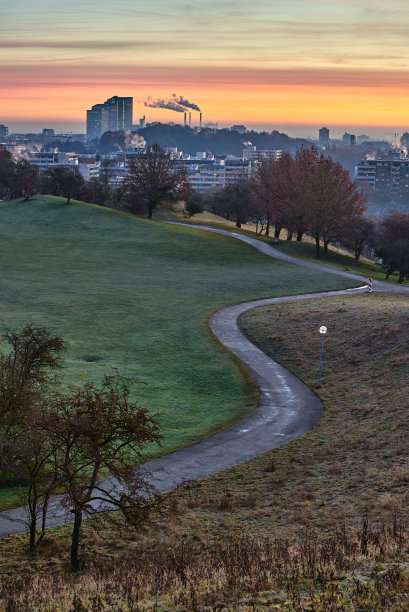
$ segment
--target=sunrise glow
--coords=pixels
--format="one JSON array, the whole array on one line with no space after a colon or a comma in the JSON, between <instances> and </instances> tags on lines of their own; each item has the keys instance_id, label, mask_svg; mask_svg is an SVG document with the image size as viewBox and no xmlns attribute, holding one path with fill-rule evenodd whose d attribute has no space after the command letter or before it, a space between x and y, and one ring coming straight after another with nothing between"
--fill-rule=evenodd
<instances>
[{"instance_id":1,"label":"sunrise glow","mask_svg":"<svg viewBox=\"0 0 409 612\"><path fill-rule=\"evenodd\" d=\"M169 110L145 108L143 104L147 97L166 97L176 93L194 101L203 112L203 120L224 126L242 122L249 126L302 125L389 126L393 129L408 124L409 64L407 45L409 18L406 0L393 0L387 4L375 1L331 0L323 3L312 0L297 0L247 3L241 0L199 3L153 0L148 5L142 1L119 0L116 4L102 0L62 2L19 0L2 8L0 82L1 96L0 123L13 124L36 122L85 124L85 109L113 95L134 97L134 123L145 113L147 121L182 122L180 114ZM198 122L197 112L192 112L192 122Z\"/></svg>"}]
</instances>

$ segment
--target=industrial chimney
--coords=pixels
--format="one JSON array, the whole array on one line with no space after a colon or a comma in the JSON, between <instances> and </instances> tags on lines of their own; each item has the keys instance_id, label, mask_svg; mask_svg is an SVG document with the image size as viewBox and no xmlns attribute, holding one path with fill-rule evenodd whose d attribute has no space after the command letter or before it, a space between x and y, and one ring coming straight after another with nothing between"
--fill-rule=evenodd
<instances>
[{"instance_id":1,"label":"industrial chimney","mask_svg":"<svg viewBox=\"0 0 409 612\"><path fill-rule=\"evenodd\" d=\"M186 128L187 122L187 112L184 112L184 125Z\"/></svg>"},{"instance_id":2,"label":"industrial chimney","mask_svg":"<svg viewBox=\"0 0 409 612\"><path fill-rule=\"evenodd\" d=\"M189 112L189 127L191 127L191 112Z\"/></svg>"}]
</instances>

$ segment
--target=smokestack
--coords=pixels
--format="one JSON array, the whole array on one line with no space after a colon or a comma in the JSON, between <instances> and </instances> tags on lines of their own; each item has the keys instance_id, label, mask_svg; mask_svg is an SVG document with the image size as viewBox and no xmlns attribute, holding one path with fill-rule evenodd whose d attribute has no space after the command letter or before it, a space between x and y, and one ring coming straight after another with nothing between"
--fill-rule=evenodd
<instances>
[{"instance_id":1,"label":"smokestack","mask_svg":"<svg viewBox=\"0 0 409 612\"><path fill-rule=\"evenodd\" d=\"M200 111L200 128L202 128L202 114Z\"/></svg>"},{"instance_id":2,"label":"smokestack","mask_svg":"<svg viewBox=\"0 0 409 612\"><path fill-rule=\"evenodd\" d=\"M184 112L184 125L186 128L187 122L187 112Z\"/></svg>"},{"instance_id":3,"label":"smokestack","mask_svg":"<svg viewBox=\"0 0 409 612\"><path fill-rule=\"evenodd\" d=\"M189 127L191 127L191 112L189 112Z\"/></svg>"}]
</instances>

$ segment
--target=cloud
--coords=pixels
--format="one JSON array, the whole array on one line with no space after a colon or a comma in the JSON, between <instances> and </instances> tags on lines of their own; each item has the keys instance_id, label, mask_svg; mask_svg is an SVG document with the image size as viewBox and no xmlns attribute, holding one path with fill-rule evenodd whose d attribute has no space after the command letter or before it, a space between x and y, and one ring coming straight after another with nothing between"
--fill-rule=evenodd
<instances>
[{"instance_id":1,"label":"cloud","mask_svg":"<svg viewBox=\"0 0 409 612\"><path fill-rule=\"evenodd\" d=\"M138 47L151 47L160 46L160 43L146 41L142 42L134 41L95 41L72 40L68 41L23 41L25 42L10 41L0 42L0 48L5 49L27 49L31 48L48 49L75 49L79 50L100 49L116 49Z\"/></svg>"},{"instance_id":2,"label":"cloud","mask_svg":"<svg viewBox=\"0 0 409 612\"><path fill-rule=\"evenodd\" d=\"M88 66L75 63L62 65L44 64L40 66L14 65L7 65L0 66L0 90L33 87L51 87L55 88L70 87L86 88L91 92L93 87L104 87L135 89L154 87L158 88L183 87L201 87L206 90L231 86L282 87L316 87L337 88L341 87L382 89L395 88L409 90L409 70L364 69L339 67L305 68L301 66L290 69L248 68L237 68L229 66L209 67L205 65L185 66L161 66L149 65L129 66L120 64L103 66L97 65ZM187 109L172 97L158 99L146 98L147 106L158 104L172 104L179 113ZM193 104L184 98L180 97L185 102Z\"/></svg>"}]
</instances>

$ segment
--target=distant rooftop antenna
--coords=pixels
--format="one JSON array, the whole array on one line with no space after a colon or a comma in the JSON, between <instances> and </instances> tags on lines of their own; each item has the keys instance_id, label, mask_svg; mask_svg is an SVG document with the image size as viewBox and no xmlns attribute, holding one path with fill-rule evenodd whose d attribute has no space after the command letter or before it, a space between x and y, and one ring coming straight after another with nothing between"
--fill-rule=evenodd
<instances>
[{"instance_id":1,"label":"distant rooftop antenna","mask_svg":"<svg viewBox=\"0 0 409 612\"><path fill-rule=\"evenodd\" d=\"M397 132L393 133L385 133L386 135L390 135L394 136L394 141L395 141L394 143L396 147L397 145L397 138L399 135L399 133L395 133Z\"/></svg>"}]
</instances>

